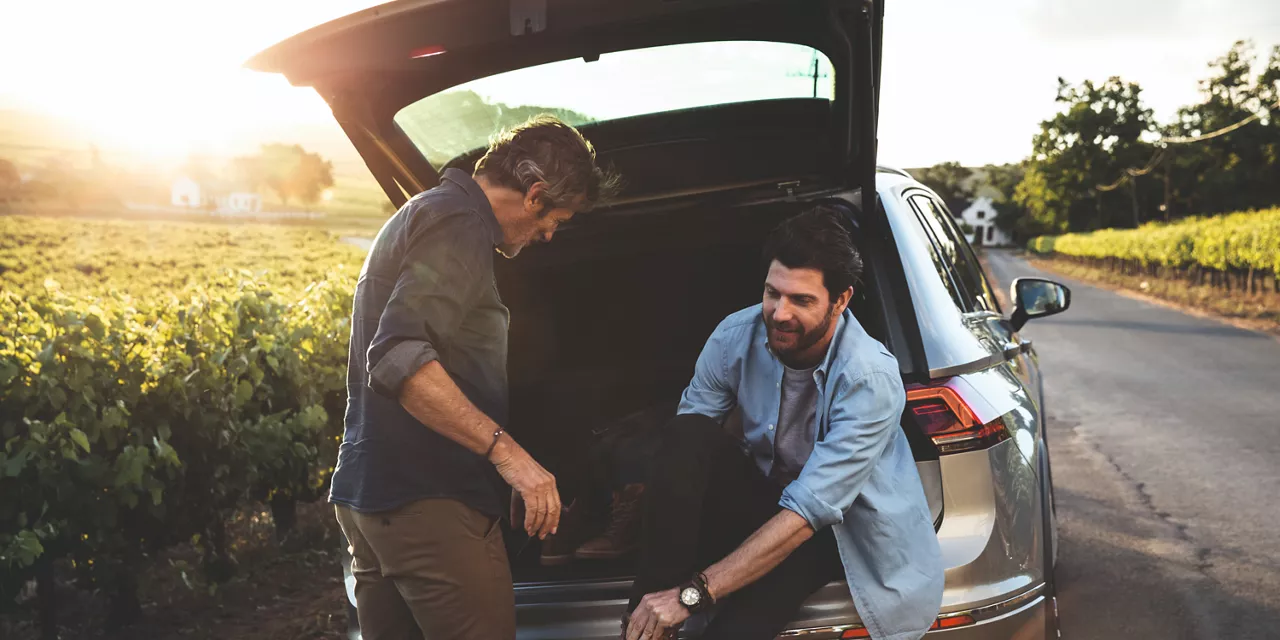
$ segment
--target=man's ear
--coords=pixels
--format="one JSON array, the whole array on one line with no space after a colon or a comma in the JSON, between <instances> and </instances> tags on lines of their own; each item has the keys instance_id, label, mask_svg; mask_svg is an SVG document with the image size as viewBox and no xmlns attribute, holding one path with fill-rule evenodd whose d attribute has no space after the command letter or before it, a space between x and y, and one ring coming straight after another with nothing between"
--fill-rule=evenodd
<instances>
[{"instance_id":1,"label":"man's ear","mask_svg":"<svg viewBox=\"0 0 1280 640\"><path fill-rule=\"evenodd\" d=\"M524 208L526 212L539 217L543 215L544 211L547 207L548 200L546 194L547 188L545 182L535 182L524 195Z\"/></svg>"},{"instance_id":2,"label":"man's ear","mask_svg":"<svg viewBox=\"0 0 1280 640\"><path fill-rule=\"evenodd\" d=\"M833 309L836 315L842 314L843 312L848 306L851 300L853 293L853 288L849 287L837 298Z\"/></svg>"}]
</instances>

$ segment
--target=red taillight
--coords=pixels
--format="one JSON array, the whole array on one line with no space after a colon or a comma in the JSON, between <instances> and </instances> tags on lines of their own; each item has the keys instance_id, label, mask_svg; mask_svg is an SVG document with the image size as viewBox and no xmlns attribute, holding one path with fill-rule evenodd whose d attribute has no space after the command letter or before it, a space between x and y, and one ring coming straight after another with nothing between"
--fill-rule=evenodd
<instances>
[{"instance_id":1,"label":"red taillight","mask_svg":"<svg viewBox=\"0 0 1280 640\"><path fill-rule=\"evenodd\" d=\"M947 629L976 624L976 620L970 614L958 614L938 618L931 626L929 630L936 630ZM842 640L847 639L870 638L870 633L866 628L860 627L846 629L840 636Z\"/></svg>"},{"instance_id":2,"label":"red taillight","mask_svg":"<svg viewBox=\"0 0 1280 640\"><path fill-rule=\"evenodd\" d=\"M931 626L931 630L947 629L975 624L976 622L972 616L967 614L956 615L940 618Z\"/></svg>"},{"instance_id":3,"label":"red taillight","mask_svg":"<svg viewBox=\"0 0 1280 640\"><path fill-rule=\"evenodd\" d=\"M984 424L979 422L974 413L953 388L938 386L908 389L908 418L915 422L915 427L934 442L940 454L956 453L988 448L1009 438L1009 432L1002 418L997 418Z\"/></svg>"},{"instance_id":4,"label":"red taillight","mask_svg":"<svg viewBox=\"0 0 1280 640\"><path fill-rule=\"evenodd\" d=\"M431 45L418 48L410 52L410 59L416 59L430 57L442 54L447 51L444 47L437 45Z\"/></svg>"}]
</instances>

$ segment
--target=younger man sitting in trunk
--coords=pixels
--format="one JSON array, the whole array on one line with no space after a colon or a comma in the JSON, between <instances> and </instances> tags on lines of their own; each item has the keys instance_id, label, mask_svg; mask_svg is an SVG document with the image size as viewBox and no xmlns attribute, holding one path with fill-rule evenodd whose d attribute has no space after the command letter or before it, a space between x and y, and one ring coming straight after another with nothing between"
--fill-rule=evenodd
<instances>
[{"instance_id":1,"label":"younger man sitting in trunk","mask_svg":"<svg viewBox=\"0 0 1280 640\"><path fill-rule=\"evenodd\" d=\"M707 640L770 640L782 631L808 597L829 581L846 579L863 623L874 639L917 639L927 631L939 611L944 580L939 546L909 445L899 426L906 398L895 357L865 332L847 308L863 264L836 209L819 207L784 222L770 236L763 255L768 266L762 303L728 316L709 338L654 462L645 503L641 555L624 630L626 640L669 638L690 615L721 604L702 637ZM741 410L744 443L723 430L721 422L736 405Z\"/></svg>"}]
</instances>

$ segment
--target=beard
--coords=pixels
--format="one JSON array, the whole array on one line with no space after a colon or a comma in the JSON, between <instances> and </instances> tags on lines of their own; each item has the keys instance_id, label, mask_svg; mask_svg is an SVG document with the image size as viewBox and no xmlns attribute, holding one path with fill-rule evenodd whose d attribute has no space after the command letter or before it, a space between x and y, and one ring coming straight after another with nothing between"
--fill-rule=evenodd
<instances>
[{"instance_id":1,"label":"beard","mask_svg":"<svg viewBox=\"0 0 1280 640\"><path fill-rule=\"evenodd\" d=\"M768 314L763 317L768 333L769 346L779 358L785 360L810 348L819 342L826 334L835 318L829 311L820 324L810 329L806 329L802 324L794 321L780 325L774 322Z\"/></svg>"}]
</instances>

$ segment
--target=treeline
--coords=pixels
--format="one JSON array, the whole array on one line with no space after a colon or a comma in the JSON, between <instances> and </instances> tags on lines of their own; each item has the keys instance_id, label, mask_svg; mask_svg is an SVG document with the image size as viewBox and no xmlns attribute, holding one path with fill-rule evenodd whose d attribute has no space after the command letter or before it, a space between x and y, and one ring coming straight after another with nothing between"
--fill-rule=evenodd
<instances>
[{"instance_id":1,"label":"treeline","mask_svg":"<svg viewBox=\"0 0 1280 640\"><path fill-rule=\"evenodd\" d=\"M21 213L34 207L55 207L69 210L118 208L130 203L158 205L170 203L171 177L185 177L199 184L204 202L186 203L193 208L215 208L215 199L233 191L243 191L274 195L283 207L297 203L310 207L320 202L326 189L334 186L333 166L329 160L298 145L272 143L261 145L258 151L223 163L201 155L193 155L171 171L136 171L111 163L94 146L89 149L86 160L78 154L64 152L22 165L10 159L0 158L0 213Z\"/></svg>"},{"instance_id":2,"label":"treeline","mask_svg":"<svg viewBox=\"0 0 1280 640\"><path fill-rule=\"evenodd\" d=\"M975 172L951 162L922 171L918 177L939 192L956 214L966 206L983 183L998 191L996 224L1022 242L1038 235L1137 227L1148 222L1265 208L1280 203L1280 45L1261 59L1250 42L1241 41L1209 65L1212 73L1200 83L1202 101L1181 108L1171 122L1159 122L1143 102L1141 85L1114 76L1101 84L1089 80L1076 85L1060 79L1057 100L1062 108L1035 135L1031 157L1016 165L988 166Z\"/></svg>"}]
</instances>

